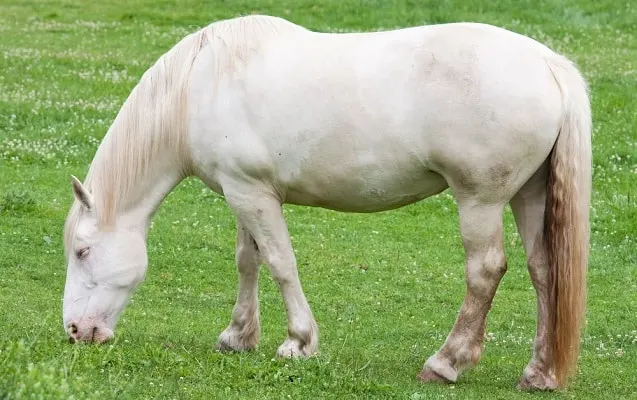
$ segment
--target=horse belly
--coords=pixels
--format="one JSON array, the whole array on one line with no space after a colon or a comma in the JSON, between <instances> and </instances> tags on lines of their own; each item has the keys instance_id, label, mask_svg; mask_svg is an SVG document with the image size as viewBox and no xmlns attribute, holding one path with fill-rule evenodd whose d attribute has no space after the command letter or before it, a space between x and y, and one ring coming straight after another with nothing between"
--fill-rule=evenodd
<instances>
[{"instance_id":1,"label":"horse belly","mask_svg":"<svg viewBox=\"0 0 637 400\"><path fill-rule=\"evenodd\" d=\"M438 193L447 188L447 182L437 173L427 169L415 154L388 143L384 145L353 147L348 143L352 137L345 134L326 138L315 142L315 147L311 146L305 149L297 148L295 152L290 151L287 158L282 151L277 164L277 180L284 193L286 203L320 207L349 212L372 212L392 209L407 205Z\"/></svg>"},{"instance_id":2,"label":"horse belly","mask_svg":"<svg viewBox=\"0 0 637 400\"><path fill-rule=\"evenodd\" d=\"M425 171L419 175L420 180L408 183L403 181L399 184L394 182L382 182L374 178L362 176L334 179L327 183L328 178L305 182L288 186L286 190L285 203L320 207L339 211L352 212L376 212L394 209L410 204L439 193L448 187L446 181L437 173L430 171Z\"/></svg>"}]
</instances>

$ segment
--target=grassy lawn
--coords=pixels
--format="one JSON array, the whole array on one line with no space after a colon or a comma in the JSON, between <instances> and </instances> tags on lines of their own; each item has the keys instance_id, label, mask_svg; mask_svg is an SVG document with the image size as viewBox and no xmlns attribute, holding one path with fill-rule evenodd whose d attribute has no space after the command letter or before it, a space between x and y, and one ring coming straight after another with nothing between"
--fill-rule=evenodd
<instances>
[{"instance_id":1,"label":"grassy lawn","mask_svg":"<svg viewBox=\"0 0 637 400\"><path fill-rule=\"evenodd\" d=\"M0 4L0 398L86 399L277 398L389 398L412 399L447 398L506 399L526 398L637 399L637 83L637 4L616 0L452 0L448 1L372 0L204 1L126 0L84 2L77 0L3 0ZM278 15L315 30L336 32L387 29L410 25L468 20L492 23L534 37L576 61L591 85L594 116L594 184L588 310L578 377L567 390L552 393L519 393L514 388L531 354L530 344L535 332L535 297L511 214L507 209L505 225L509 270L498 290L487 326L487 339L481 363L453 385L422 385L415 379L425 360L439 348L451 328L464 294L464 255L459 237L456 207L448 192L400 210L371 215L345 214L325 210L287 206L285 210L297 254L302 282L320 329L320 355L304 362L272 359L287 330L281 297L266 268L259 277L263 340L253 353L224 355L213 350L217 335L227 326L235 298L234 221L224 201L195 179L187 180L169 196L156 215L149 237L150 272L119 322L115 341L103 346L69 346L62 325L61 301L65 276L61 229L72 199L70 173L83 178L97 146L127 95L146 69L185 34L215 20L251 13Z\"/></svg>"}]
</instances>

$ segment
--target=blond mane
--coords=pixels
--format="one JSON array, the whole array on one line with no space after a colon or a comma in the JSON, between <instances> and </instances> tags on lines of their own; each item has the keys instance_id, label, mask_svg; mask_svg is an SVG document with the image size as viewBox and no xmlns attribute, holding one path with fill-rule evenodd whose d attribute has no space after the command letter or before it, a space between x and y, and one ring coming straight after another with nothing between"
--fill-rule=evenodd
<instances>
[{"instance_id":1,"label":"blond mane","mask_svg":"<svg viewBox=\"0 0 637 400\"><path fill-rule=\"evenodd\" d=\"M93 194L99 227L103 230L113 226L117 210L132 194L136 187L145 182L151 169L159 158L173 157L181 169L181 174L185 177L192 174L187 140L188 110L187 98L191 70L196 58L204 47L212 46L216 72L215 81L229 75L240 75L249 59L260 52L268 39L281 33L306 29L280 18L264 16L246 16L213 23L185 37L171 49L159 58L153 66L146 71L123 105L99 147L85 179L84 186ZM64 238L68 248L72 240L82 209L78 202L74 201L66 221Z\"/></svg>"}]
</instances>

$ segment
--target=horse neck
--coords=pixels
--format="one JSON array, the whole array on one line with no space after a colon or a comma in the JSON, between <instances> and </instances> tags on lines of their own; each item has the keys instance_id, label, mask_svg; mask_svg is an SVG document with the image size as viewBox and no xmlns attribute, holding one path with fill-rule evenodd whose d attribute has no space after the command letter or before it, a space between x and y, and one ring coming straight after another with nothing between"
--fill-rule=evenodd
<instances>
[{"instance_id":1,"label":"horse neck","mask_svg":"<svg viewBox=\"0 0 637 400\"><path fill-rule=\"evenodd\" d=\"M145 233L155 212L168 193L188 175L182 151L169 144L161 143L149 144L148 148L142 148L132 154L121 156L120 152L125 152L130 150L118 135L122 132L127 132L130 127L116 127L108 136L98 151L90 174L91 186L97 205L100 223L105 229L114 225L140 228ZM140 163L140 157L148 158Z\"/></svg>"},{"instance_id":2,"label":"horse neck","mask_svg":"<svg viewBox=\"0 0 637 400\"><path fill-rule=\"evenodd\" d=\"M101 211L100 222L105 226L116 223L122 218L132 218L133 222L147 226L150 219L163 199L190 171L190 157L186 142L187 128L187 90L191 65L203 39L201 34L188 36L156 62L144 75L123 106L96 155L93 187L101 192L95 198Z\"/></svg>"},{"instance_id":3,"label":"horse neck","mask_svg":"<svg viewBox=\"0 0 637 400\"><path fill-rule=\"evenodd\" d=\"M141 182L138 189L131 192L127 198L123 200L115 213L115 220L118 225L138 228L145 234L156 211L165 198L184 177L177 165L172 166L162 162L163 165L158 165L159 168L148 175L146 180Z\"/></svg>"}]
</instances>

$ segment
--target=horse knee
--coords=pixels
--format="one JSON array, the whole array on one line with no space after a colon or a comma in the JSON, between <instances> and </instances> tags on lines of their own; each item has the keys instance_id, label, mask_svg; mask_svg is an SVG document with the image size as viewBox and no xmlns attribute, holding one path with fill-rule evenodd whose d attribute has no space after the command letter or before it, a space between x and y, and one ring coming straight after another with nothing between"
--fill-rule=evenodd
<instances>
[{"instance_id":1,"label":"horse knee","mask_svg":"<svg viewBox=\"0 0 637 400\"><path fill-rule=\"evenodd\" d=\"M297 277L296 261L294 256L277 253L268 253L264 255L264 261L268 266L274 278L280 286L281 285L296 281Z\"/></svg>"}]
</instances>

